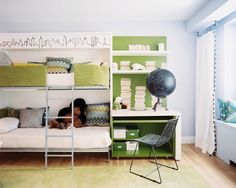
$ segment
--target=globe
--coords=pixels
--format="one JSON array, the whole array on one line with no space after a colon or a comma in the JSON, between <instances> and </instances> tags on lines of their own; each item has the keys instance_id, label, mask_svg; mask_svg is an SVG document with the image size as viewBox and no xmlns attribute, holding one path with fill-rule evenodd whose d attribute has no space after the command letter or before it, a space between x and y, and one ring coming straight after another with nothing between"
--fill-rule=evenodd
<instances>
[{"instance_id":1,"label":"globe","mask_svg":"<svg viewBox=\"0 0 236 188\"><path fill-rule=\"evenodd\" d=\"M175 90L176 86L176 80L173 74L168 70L159 68L151 72L148 77L146 81L146 84L147 88L152 95L156 97L157 97L157 102L154 106L153 109L156 110L156 106L158 102L159 104L160 98L164 98L169 95Z\"/></svg>"}]
</instances>

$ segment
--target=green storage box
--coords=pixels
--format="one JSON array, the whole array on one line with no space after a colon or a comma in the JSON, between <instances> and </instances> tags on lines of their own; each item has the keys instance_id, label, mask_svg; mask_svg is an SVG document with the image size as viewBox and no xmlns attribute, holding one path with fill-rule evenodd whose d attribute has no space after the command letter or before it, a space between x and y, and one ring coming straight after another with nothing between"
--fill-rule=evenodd
<instances>
[{"instance_id":1,"label":"green storage box","mask_svg":"<svg viewBox=\"0 0 236 188\"><path fill-rule=\"evenodd\" d=\"M37 66L29 66L25 65L27 66L0 66L0 76L1 74L0 85L2 87L15 87L19 86L24 87L31 87L36 86L40 87L42 86L46 86L47 72L47 67L43 65Z\"/></svg>"},{"instance_id":2,"label":"green storage box","mask_svg":"<svg viewBox=\"0 0 236 188\"><path fill-rule=\"evenodd\" d=\"M117 142L113 143L113 150L116 151L125 151L126 149L126 143L124 142Z\"/></svg>"},{"instance_id":3,"label":"green storage box","mask_svg":"<svg viewBox=\"0 0 236 188\"><path fill-rule=\"evenodd\" d=\"M139 129L137 128L133 128L131 129L127 129L126 136L127 139L134 139L139 137Z\"/></svg>"},{"instance_id":4,"label":"green storage box","mask_svg":"<svg viewBox=\"0 0 236 188\"><path fill-rule=\"evenodd\" d=\"M73 69L72 69L74 73L75 83L76 86L109 86L109 67L107 66L103 66L92 64L79 64L79 63L73 65Z\"/></svg>"}]
</instances>

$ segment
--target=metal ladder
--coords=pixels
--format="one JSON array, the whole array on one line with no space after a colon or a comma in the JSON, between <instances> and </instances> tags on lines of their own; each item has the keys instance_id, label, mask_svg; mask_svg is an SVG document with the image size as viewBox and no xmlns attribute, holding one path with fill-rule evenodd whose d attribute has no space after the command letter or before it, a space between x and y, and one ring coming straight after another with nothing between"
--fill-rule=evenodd
<instances>
[{"instance_id":1,"label":"metal ladder","mask_svg":"<svg viewBox=\"0 0 236 188\"><path fill-rule=\"evenodd\" d=\"M46 115L45 120L46 118L45 133L45 167L47 170L48 166L48 158L51 157L71 157L71 169L73 168L74 164L74 120L73 113L74 115L74 86L59 87L53 86L47 86L46 91ZM71 105L72 103L71 110L71 116L67 117L53 116L49 116L49 100L64 100L69 98L61 97L49 97L49 92L51 91L55 91L57 90L71 90ZM49 119L55 119L58 118L70 118L72 123L70 130L71 130L71 134L61 135L48 134L48 128ZM48 139L53 137L62 137L60 138L66 137L71 138L71 148L70 152L69 150L64 151L59 149L56 151L50 151L48 147ZM57 152L57 154L49 154L49 153ZM58 154L60 153L71 153L69 154Z\"/></svg>"}]
</instances>

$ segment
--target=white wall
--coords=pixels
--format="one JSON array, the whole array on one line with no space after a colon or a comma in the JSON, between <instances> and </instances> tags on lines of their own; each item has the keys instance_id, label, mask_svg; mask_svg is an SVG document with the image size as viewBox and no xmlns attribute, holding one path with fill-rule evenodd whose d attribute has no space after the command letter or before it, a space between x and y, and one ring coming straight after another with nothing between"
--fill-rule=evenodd
<instances>
[{"instance_id":1,"label":"white wall","mask_svg":"<svg viewBox=\"0 0 236 188\"><path fill-rule=\"evenodd\" d=\"M31 23L24 22L20 23L9 23L1 24L0 32L84 32L88 31L93 32L111 32L115 35L148 35L167 36L167 41L168 49L171 53L168 55L166 67L172 71L176 77L177 81L177 86L175 92L168 97L168 102L169 108L174 108L182 113L182 136L194 136L194 116L195 80L195 36L186 32L183 22L79 22L75 24L54 22L54 24L50 24L43 22L45 18L42 18L43 21L36 24L31 22Z\"/></svg>"},{"instance_id":2,"label":"white wall","mask_svg":"<svg viewBox=\"0 0 236 188\"><path fill-rule=\"evenodd\" d=\"M217 28L216 33L217 41L216 46L217 44L217 85L216 96L220 98L229 99L236 99L236 88L235 81L236 77L235 73L236 65L235 63L236 59L236 52L235 54L236 48L235 44L236 42L236 24L230 22Z\"/></svg>"},{"instance_id":3,"label":"white wall","mask_svg":"<svg viewBox=\"0 0 236 188\"><path fill-rule=\"evenodd\" d=\"M0 108L6 107L8 105L8 101L7 94L3 92L0 92Z\"/></svg>"}]
</instances>

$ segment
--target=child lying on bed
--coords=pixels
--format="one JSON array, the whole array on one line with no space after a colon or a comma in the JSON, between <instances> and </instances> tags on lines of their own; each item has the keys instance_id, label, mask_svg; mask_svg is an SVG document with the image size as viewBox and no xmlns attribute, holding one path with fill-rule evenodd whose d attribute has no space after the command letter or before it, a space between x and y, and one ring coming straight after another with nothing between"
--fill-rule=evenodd
<instances>
[{"instance_id":1,"label":"child lying on bed","mask_svg":"<svg viewBox=\"0 0 236 188\"><path fill-rule=\"evenodd\" d=\"M49 126L51 128L53 128L66 129L71 127L72 118L68 118L71 117L72 102L69 107L66 107L60 110L58 114L59 117L66 117L64 118L59 118L51 120L50 119ZM77 128L87 126L85 125L86 119L86 114L85 116L86 106L87 106L85 100L81 98L78 98L74 100L74 127L76 127Z\"/></svg>"}]
</instances>

